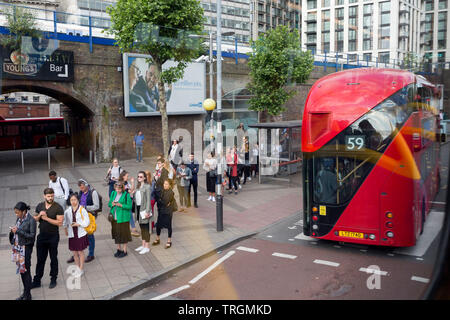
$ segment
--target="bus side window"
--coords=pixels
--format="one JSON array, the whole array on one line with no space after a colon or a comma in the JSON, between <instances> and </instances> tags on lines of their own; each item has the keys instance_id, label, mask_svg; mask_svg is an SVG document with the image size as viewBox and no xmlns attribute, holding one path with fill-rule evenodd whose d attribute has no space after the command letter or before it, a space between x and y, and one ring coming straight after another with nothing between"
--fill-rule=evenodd
<instances>
[{"instance_id":1,"label":"bus side window","mask_svg":"<svg viewBox=\"0 0 450 320\"><path fill-rule=\"evenodd\" d=\"M6 135L9 136L14 136L19 135L19 126L17 125L9 125L5 128L7 129L6 131Z\"/></svg>"}]
</instances>

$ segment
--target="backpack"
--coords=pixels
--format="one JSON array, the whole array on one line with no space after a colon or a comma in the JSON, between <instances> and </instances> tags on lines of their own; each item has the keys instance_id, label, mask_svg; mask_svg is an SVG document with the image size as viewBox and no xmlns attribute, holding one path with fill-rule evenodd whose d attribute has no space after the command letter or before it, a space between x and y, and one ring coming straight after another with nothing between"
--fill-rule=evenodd
<instances>
[{"instance_id":1,"label":"backpack","mask_svg":"<svg viewBox=\"0 0 450 320\"><path fill-rule=\"evenodd\" d=\"M111 172L110 172L106 175L105 180L108 184L109 183L112 181L111 178ZM119 166L118 165L119 174L124 170ZM108 169L112 170L113 166L109 166L111 167Z\"/></svg>"},{"instance_id":2,"label":"backpack","mask_svg":"<svg viewBox=\"0 0 450 320\"><path fill-rule=\"evenodd\" d=\"M91 193L92 195L94 191L97 193L99 201L99 208L93 212L97 217L98 213L102 212L103 204L103 200L101 195L93 188L92 187Z\"/></svg>"},{"instance_id":3,"label":"backpack","mask_svg":"<svg viewBox=\"0 0 450 320\"><path fill-rule=\"evenodd\" d=\"M97 214L101 212L102 212L103 204L103 200L101 195L97 192L99 200L99 209L98 209L95 211Z\"/></svg>"},{"instance_id":4,"label":"backpack","mask_svg":"<svg viewBox=\"0 0 450 320\"><path fill-rule=\"evenodd\" d=\"M90 222L88 226L84 228L88 235L92 235L96 230L96 221L94 216L89 212L88 211L89 220ZM82 206L80 206L80 214L83 221L83 215L81 214Z\"/></svg>"}]
</instances>

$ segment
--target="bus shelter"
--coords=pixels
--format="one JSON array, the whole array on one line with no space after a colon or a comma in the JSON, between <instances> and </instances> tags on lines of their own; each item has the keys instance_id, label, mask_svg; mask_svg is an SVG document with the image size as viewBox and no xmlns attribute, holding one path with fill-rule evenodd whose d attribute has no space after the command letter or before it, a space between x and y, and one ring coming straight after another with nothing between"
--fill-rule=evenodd
<instances>
[{"instance_id":1,"label":"bus shelter","mask_svg":"<svg viewBox=\"0 0 450 320\"><path fill-rule=\"evenodd\" d=\"M260 123L249 125L249 128L258 128L259 154L257 161L259 172L259 183L263 184L268 183L272 183L294 185L301 185L301 168L302 164L301 141L301 130L302 120L296 120L294 121L285 121L266 123Z\"/></svg>"}]
</instances>

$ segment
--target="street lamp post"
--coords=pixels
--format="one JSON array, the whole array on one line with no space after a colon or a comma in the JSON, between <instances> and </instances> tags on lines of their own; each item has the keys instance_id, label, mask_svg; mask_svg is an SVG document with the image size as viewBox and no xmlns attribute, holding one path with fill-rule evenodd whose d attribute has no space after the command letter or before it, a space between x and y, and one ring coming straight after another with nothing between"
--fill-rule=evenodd
<instances>
[{"instance_id":1,"label":"street lamp post","mask_svg":"<svg viewBox=\"0 0 450 320\"><path fill-rule=\"evenodd\" d=\"M210 31L209 36L210 40L209 49L209 97L214 100L213 95L213 32Z\"/></svg>"},{"instance_id":2,"label":"street lamp post","mask_svg":"<svg viewBox=\"0 0 450 320\"><path fill-rule=\"evenodd\" d=\"M222 106L222 75L221 38L222 34L221 29L221 13L222 9L221 4L221 0L217 0L217 70L217 129L216 142L217 146L216 148L218 156L217 175L216 185L217 189L216 196L216 222L217 226L216 227L217 231L223 231L223 206L222 183L222 171L223 173L222 164L222 145L223 141L222 134L222 116L221 112Z\"/></svg>"},{"instance_id":3,"label":"street lamp post","mask_svg":"<svg viewBox=\"0 0 450 320\"><path fill-rule=\"evenodd\" d=\"M216 31L217 38L216 40L217 46L216 50L217 54L217 90L216 94L217 106L216 118L217 122L216 144L216 148L215 150L218 156L217 175L216 184L217 190L216 195L216 227L217 231L223 231L223 200L222 187L223 157L223 147L222 124L222 115L221 111L222 107L222 67L221 44L221 37L234 35L233 31L222 33L221 30L221 1L217 0L217 33ZM213 99L213 72L212 68L213 60L213 32L209 32L210 45L209 52L209 59L210 95L210 99L206 99L203 106L208 112L208 118L210 118L216 104Z\"/></svg>"}]
</instances>

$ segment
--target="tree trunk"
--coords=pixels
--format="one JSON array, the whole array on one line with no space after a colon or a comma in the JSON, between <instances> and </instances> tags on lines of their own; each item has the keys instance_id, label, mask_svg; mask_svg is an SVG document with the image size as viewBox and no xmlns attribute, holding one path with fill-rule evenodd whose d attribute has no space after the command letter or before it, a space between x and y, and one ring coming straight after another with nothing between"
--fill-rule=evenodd
<instances>
[{"instance_id":1,"label":"tree trunk","mask_svg":"<svg viewBox=\"0 0 450 320\"><path fill-rule=\"evenodd\" d=\"M162 65L157 63L157 70L159 74L157 75L158 83L159 101L159 105L161 116L162 133L163 147L163 151L164 157L168 157L169 147L169 130L168 125L167 106L165 90L164 83L161 79Z\"/></svg>"}]
</instances>

